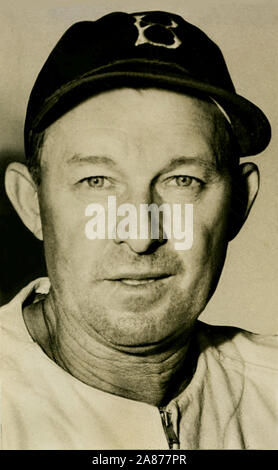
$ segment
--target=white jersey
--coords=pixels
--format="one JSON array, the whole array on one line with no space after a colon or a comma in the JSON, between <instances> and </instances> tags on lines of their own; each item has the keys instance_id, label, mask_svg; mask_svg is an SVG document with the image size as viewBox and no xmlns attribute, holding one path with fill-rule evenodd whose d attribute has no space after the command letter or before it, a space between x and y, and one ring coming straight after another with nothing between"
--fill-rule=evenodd
<instances>
[{"instance_id":1,"label":"white jersey","mask_svg":"<svg viewBox=\"0 0 278 470\"><path fill-rule=\"evenodd\" d=\"M261 335L245 332L236 328L211 326L198 322L195 340L198 350L198 363L192 379L185 389L166 406L163 413L157 407L100 391L83 383L69 374L52 361L32 339L28 332L22 316L22 304L32 292L47 294L50 284L46 277L33 282L21 291L11 302L0 309L1 335L1 392L2 448L27 450L50 449L167 449L171 447L183 449L278 449L278 336ZM168 427L164 424L167 417Z\"/></svg>"}]
</instances>

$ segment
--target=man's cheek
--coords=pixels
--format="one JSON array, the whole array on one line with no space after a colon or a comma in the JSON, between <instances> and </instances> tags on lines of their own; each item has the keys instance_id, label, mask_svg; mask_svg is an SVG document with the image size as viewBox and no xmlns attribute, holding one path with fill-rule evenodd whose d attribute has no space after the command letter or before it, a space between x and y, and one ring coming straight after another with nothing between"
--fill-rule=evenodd
<instances>
[{"instance_id":1,"label":"man's cheek","mask_svg":"<svg viewBox=\"0 0 278 470\"><path fill-rule=\"evenodd\" d=\"M55 255L53 262L56 266L57 269L62 270L66 267L70 276L76 279L85 277L87 272L92 276L92 272L99 263L107 249L108 240L90 240L86 237L84 225L84 220L77 218L75 219L71 219L71 223L67 224L65 219L60 219L59 223L52 224L50 238L53 240L52 247L55 243Z\"/></svg>"},{"instance_id":2,"label":"man's cheek","mask_svg":"<svg viewBox=\"0 0 278 470\"><path fill-rule=\"evenodd\" d=\"M208 271L210 271L220 263L222 263L222 259L226 248L222 240L222 233L219 226L219 231L214 229L213 225L198 221L194 227L192 248L183 254L183 258L185 266L185 271L190 270L192 277L200 277L200 279L206 276Z\"/></svg>"}]
</instances>

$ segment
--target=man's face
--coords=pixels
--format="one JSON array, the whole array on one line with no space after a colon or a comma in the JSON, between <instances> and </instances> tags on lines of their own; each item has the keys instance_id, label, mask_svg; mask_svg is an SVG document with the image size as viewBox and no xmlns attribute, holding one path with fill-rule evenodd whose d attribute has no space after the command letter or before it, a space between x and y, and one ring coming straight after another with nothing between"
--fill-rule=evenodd
<instances>
[{"instance_id":1,"label":"man's face","mask_svg":"<svg viewBox=\"0 0 278 470\"><path fill-rule=\"evenodd\" d=\"M47 267L57 308L62 309L77 320L79 326L89 334L116 345L150 345L187 331L205 306L217 283L225 257L229 216L231 203L231 178L217 157L215 119L222 119L215 105L169 91L122 89L101 94L86 101L62 117L47 130L42 156L42 181L39 194ZM160 243L156 240L89 240L85 234L85 226L88 221L84 211L90 203L100 203L107 209L107 196L116 196L118 205L129 202L138 208L140 204L193 204L194 224L193 229L194 239L192 249L185 251L177 251L171 238Z\"/></svg>"}]
</instances>

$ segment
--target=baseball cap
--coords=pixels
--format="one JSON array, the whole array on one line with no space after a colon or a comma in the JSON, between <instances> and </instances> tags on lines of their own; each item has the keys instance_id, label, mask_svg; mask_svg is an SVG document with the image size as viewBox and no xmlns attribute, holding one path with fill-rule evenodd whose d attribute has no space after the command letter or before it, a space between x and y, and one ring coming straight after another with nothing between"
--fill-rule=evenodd
<instances>
[{"instance_id":1,"label":"baseball cap","mask_svg":"<svg viewBox=\"0 0 278 470\"><path fill-rule=\"evenodd\" d=\"M238 145L240 156L254 155L264 150L270 141L271 129L268 119L257 106L236 92L224 59L220 49L205 33L176 14L160 11L148 11L135 13L113 12L95 21L82 21L74 24L63 35L50 54L39 74L32 90L27 109L25 124L25 147L27 159L30 152L30 144L35 133L41 132L65 113L86 99L104 91L125 87L143 88L148 87L160 88L187 94L198 94L205 97L210 97L224 112L228 118Z\"/></svg>"}]
</instances>

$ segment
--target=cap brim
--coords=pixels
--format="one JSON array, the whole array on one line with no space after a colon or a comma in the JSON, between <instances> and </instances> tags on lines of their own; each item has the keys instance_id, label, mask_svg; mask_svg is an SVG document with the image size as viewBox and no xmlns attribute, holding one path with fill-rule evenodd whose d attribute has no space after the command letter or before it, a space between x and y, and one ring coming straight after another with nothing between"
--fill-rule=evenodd
<instances>
[{"instance_id":1,"label":"cap brim","mask_svg":"<svg viewBox=\"0 0 278 470\"><path fill-rule=\"evenodd\" d=\"M230 119L232 128L241 152L241 157L258 154L266 148L271 138L271 128L268 120L263 112L255 105L248 100L237 94L212 85L192 76L185 70L170 64L141 60L132 61L128 60L108 65L83 76L65 85L46 101L30 127L37 132L43 130L68 111L86 99L101 92L117 88L128 87L135 88L142 87L160 88L187 94L198 92L215 99L224 109Z\"/></svg>"}]
</instances>

